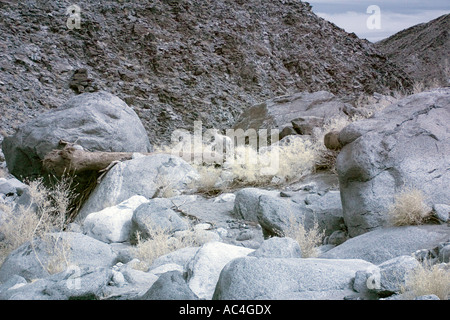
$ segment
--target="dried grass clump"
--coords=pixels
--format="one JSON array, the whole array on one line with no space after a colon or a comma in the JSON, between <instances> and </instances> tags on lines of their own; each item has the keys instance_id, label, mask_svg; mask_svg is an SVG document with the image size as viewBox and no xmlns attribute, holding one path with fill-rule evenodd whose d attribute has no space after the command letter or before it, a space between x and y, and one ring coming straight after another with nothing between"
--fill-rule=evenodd
<instances>
[{"instance_id":1,"label":"dried grass clump","mask_svg":"<svg viewBox=\"0 0 450 320\"><path fill-rule=\"evenodd\" d=\"M258 186L272 184L278 184L297 180L314 170L316 151L312 143L301 139L292 139L292 141L286 144L274 143L273 145L257 150L252 146L247 144L235 146L229 151L223 153L223 159L217 163L209 161L199 161L192 157L192 161L188 161L197 171L200 177L194 187L203 192L207 192L216 189L227 191L231 188L235 188L247 186ZM195 152L197 157L202 154L206 156L210 152L211 147L208 143L204 143L201 148L197 146ZM178 146L173 148L166 146L156 148L160 152L171 152L171 150L184 149ZM189 160L189 157L182 158Z\"/></svg>"},{"instance_id":2,"label":"dried grass clump","mask_svg":"<svg viewBox=\"0 0 450 320\"><path fill-rule=\"evenodd\" d=\"M9 254L11 252L26 242L31 240L38 230L36 228L39 224L39 216L30 208L25 208L23 207L19 208L18 212L15 212L11 206L6 204L0 204L0 211L2 211L0 225L0 233L3 237L3 239L0 243L0 263L1 265Z\"/></svg>"},{"instance_id":3,"label":"dried grass clump","mask_svg":"<svg viewBox=\"0 0 450 320\"><path fill-rule=\"evenodd\" d=\"M140 262L135 268L143 271L147 271L148 267L152 264L155 259L161 256L176 250L176 249L169 241L170 234L165 229L161 228L153 228L152 230L148 230L151 232L151 239L143 239L140 233L136 233L137 244L135 248L134 255Z\"/></svg>"},{"instance_id":4,"label":"dried grass clump","mask_svg":"<svg viewBox=\"0 0 450 320\"><path fill-rule=\"evenodd\" d=\"M134 251L134 257L138 259L139 263L135 264L134 268L139 270L146 271L153 264L154 260L161 256L185 247L194 247L202 245L212 240L208 236L208 234L203 230L195 230L191 224L188 230L177 232L180 234L175 237L173 233L166 229L159 226L155 226L150 222L146 223L148 232L151 236L144 240L139 232L136 233L136 245Z\"/></svg>"},{"instance_id":5,"label":"dried grass clump","mask_svg":"<svg viewBox=\"0 0 450 320\"><path fill-rule=\"evenodd\" d=\"M400 193L395 196L393 205L389 208L388 215L391 222L393 226L418 225L423 224L430 216L431 209L426 205L425 200L426 199L424 194L421 190L414 188L407 187L403 189Z\"/></svg>"},{"instance_id":6,"label":"dried grass clump","mask_svg":"<svg viewBox=\"0 0 450 320\"><path fill-rule=\"evenodd\" d=\"M319 253L318 248L322 243L325 233L324 231L320 230L319 226L317 221L315 221L313 227L308 230L306 230L303 223L296 220L293 214L289 219L289 227L284 231L283 236L292 238L298 243L301 249L302 258L310 258L317 257Z\"/></svg>"},{"instance_id":7,"label":"dried grass clump","mask_svg":"<svg viewBox=\"0 0 450 320\"><path fill-rule=\"evenodd\" d=\"M450 273L449 266L445 264L438 265L440 264L433 265L430 263L425 261L424 263L419 264L419 266L410 272L407 278L406 285L402 287L401 292L406 299L413 299L420 296L434 294L442 300L448 300L450 297Z\"/></svg>"},{"instance_id":8,"label":"dried grass clump","mask_svg":"<svg viewBox=\"0 0 450 320\"><path fill-rule=\"evenodd\" d=\"M14 208L12 204L3 204L0 208L3 212L0 224L0 232L3 236L3 240L0 243L0 264L4 261L9 254L11 252L26 242L30 242L33 249L36 239L45 241L51 238L45 235L51 232L58 232L63 230L66 225L66 217L69 211L69 205L74 195L70 188L72 179L65 177L56 182L52 188L47 188L41 179L28 182L28 191L31 199L30 205L26 206L20 205ZM50 257L47 263L43 267L50 273L62 271L64 267L63 261L67 262L65 250L67 246L60 238L59 240L48 244Z\"/></svg>"}]
</instances>

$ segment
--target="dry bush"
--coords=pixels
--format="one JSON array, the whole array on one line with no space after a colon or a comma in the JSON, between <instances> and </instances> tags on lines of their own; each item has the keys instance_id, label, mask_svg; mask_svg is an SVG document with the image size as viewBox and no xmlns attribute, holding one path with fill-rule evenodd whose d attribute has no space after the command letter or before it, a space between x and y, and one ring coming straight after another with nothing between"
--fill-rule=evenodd
<instances>
[{"instance_id":1,"label":"dry bush","mask_svg":"<svg viewBox=\"0 0 450 320\"><path fill-rule=\"evenodd\" d=\"M148 239L143 239L139 232L136 233L136 245L134 249L134 257L138 259L139 263L135 264L134 268L145 271L151 266L156 258L182 248L189 247L200 246L211 240L203 230L195 230L191 223L189 229L184 231L180 231L176 237L170 231L159 226L155 226L150 222L146 223L150 236Z\"/></svg>"},{"instance_id":2,"label":"dry bush","mask_svg":"<svg viewBox=\"0 0 450 320\"><path fill-rule=\"evenodd\" d=\"M275 155L269 153L268 155L264 154L261 156L269 158L262 160L267 162L276 157L278 157L279 161L278 171L276 172L276 176L287 182L298 180L304 176L312 172L314 168L317 156L317 153L312 142L305 140L298 136L297 139L293 139L292 141L285 145L280 144L271 148L270 152L275 153Z\"/></svg>"},{"instance_id":3,"label":"dry bush","mask_svg":"<svg viewBox=\"0 0 450 320\"><path fill-rule=\"evenodd\" d=\"M8 254L26 242L31 242L32 249L37 238L46 241L49 237L44 236L50 232L58 232L64 229L66 222L66 216L69 204L73 195L70 189L70 178L63 178L54 184L53 188L48 188L44 186L42 179L38 179L33 181L28 182L28 191L32 202L27 206L17 206L15 209L12 204L8 205L4 204L0 209L4 212L0 226L0 232L4 238L0 243L0 263L2 263ZM67 262L66 252L68 247L61 239L54 241L52 245L48 245L49 249L49 259L43 267L50 273L62 271L64 267L61 262Z\"/></svg>"},{"instance_id":4,"label":"dry bush","mask_svg":"<svg viewBox=\"0 0 450 320\"><path fill-rule=\"evenodd\" d=\"M426 205L424 193L420 190L410 187L406 187L394 197L394 203L389 209L388 216L393 226L418 225L423 224L430 216L431 209Z\"/></svg>"},{"instance_id":5,"label":"dry bush","mask_svg":"<svg viewBox=\"0 0 450 320\"><path fill-rule=\"evenodd\" d=\"M450 297L450 270L448 269L448 265L443 264L441 265L433 265L426 261L420 264L417 268L411 271L408 275L405 286L400 289L406 299L413 299L418 296L434 294L442 300L448 300Z\"/></svg>"},{"instance_id":6,"label":"dry bush","mask_svg":"<svg viewBox=\"0 0 450 320\"><path fill-rule=\"evenodd\" d=\"M199 193L203 193L206 195L210 194L215 195L216 193L220 193L224 192L229 188L229 184L225 183L221 183L224 171L222 167L217 167L214 165L210 165L202 164L204 165L193 164L193 168L198 172L199 176L198 180L192 182L191 189L196 189Z\"/></svg>"},{"instance_id":7,"label":"dry bush","mask_svg":"<svg viewBox=\"0 0 450 320\"><path fill-rule=\"evenodd\" d=\"M147 271L148 267L152 264L155 259L172 251L177 250L169 241L170 234L165 229L159 228L155 228L152 230L150 230L152 238L143 240L140 233L136 233L137 243L134 252L134 256L141 262L134 267L141 270Z\"/></svg>"},{"instance_id":8,"label":"dry bush","mask_svg":"<svg viewBox=\"0 0 450 320\"><path fill-rule=\"evenodd\" d=\"M14 211L11 205L1 204L0 209L3 213L1 216L0 227L0 232L3 236L3 240L0 243L0 266L8 255L11 252L26 242L31 240L37 231L35 227L39 225L39 216L30 208L20 207L17 212Z\"/></svg>"},{"instance_id":9,"label":"dry bush","mask_svg":"<svg viewBox=\"0 0 450 320\"><path fill-rule=\"evenodd\" d=\"M308 258L317 257L319 252L318 253L317 247L321 245L325 235L324 231L321 231L317 221L315 221L313 227L308 230L305 229L304 225L301 221L297 221L292 214L289 219L289 228L284 231L283 236L291 238L295 240L299 245L301 249L302 258Z\"/></svg>"},{"instance_id":10,"label":"dry bush","mask_svg":"<svg viewBox=\"0 0 450 320\"><path fill-rule=\"evenodd\" d=\"M281 183L299 179L314 170L315 156L315 150L313 144L307 141L300 139L293 139L292 142L285 144L276 143L268 147L257 150L250 145L239 145L233 148L233 153L226 158L224 153L223 163L200 163L193 161L190 162L200 175L199 179L194 186L201 191L205 191L213 189L220 189L223 191L227 191L232 188L247 186L257 186L275 183ZM200 149L197 145L195 152L200 153L209 151L210 146L205 143ZM170 152L171 147L166 146L155 148L160 152Z\"/></svg>"},{"instance_id":11,"label":"dry bush","mask_svg":"<svg viewBox=\"0 0 450 320\"><path fill-rule=\"evenodd\" d=\"M299 137L290 139L286 144L278 142L266 148L263 148L257 151L252 146L248 145L236 146L233 159L228 159L224 166L225 170L229 173L228 178L232 181L235 186L255 186L275 184L281 184L293 181L299 180L304 176L312 172L314 169L316 154L312 143Z\"/></svg>"}]
</instances>

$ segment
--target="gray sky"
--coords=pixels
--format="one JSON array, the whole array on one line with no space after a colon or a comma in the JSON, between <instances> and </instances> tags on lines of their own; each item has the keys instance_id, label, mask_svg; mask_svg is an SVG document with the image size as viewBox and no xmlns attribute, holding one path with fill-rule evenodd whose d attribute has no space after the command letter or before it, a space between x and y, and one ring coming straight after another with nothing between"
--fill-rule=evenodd
<instances>
[{"instance_id":1,"label":"gray sky","mask_svg":"<svg viewBox=\"0 0 450 320\"><path fill-rule=\"evenodd\" d=\"M420 23L427 22L445 14L450 13L450 0L305 0L313 6L313 11L321 17L334 23L348 32L354 32L361 38L365 38L370 41L375 42L388 37L404 29ZM378 13L371 11L367 14L367 9L372 5L376 5L380 8L379 21L373 15ZM370 29L367 24L368 18L371 23L369 25L374 29Z\"/></svg>"}]
</instances>

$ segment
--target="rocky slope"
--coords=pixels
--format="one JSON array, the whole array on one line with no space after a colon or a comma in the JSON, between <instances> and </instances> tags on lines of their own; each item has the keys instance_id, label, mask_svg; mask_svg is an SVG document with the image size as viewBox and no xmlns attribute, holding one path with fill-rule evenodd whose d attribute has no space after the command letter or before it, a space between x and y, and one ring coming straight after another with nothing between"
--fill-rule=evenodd
<instances>
[{"instance_id":1,"label":"rocky slope","mask_svg":"<svg viewBox=\"0 0 450 320\"><path fill-rule=\"evenodd\" d=\"M449 58L450 46L450 13L440 17L429 22L413 26L375 44L375 46L406 71L410 77L418 81L429 83L436 80L439 85L450 85L450 62Z\"/></svg>"},{"instance_id":2,"label":"rocky slope","mask_svg":"<svg viewBox=\"0 0 450 320\"><path fill-rule=\"evenodd\" d=\"M0 1L0 74L1 128L9 134L20 124L49 109L59 107L72 96L82 92L103 90L116 94L135 110L143 122L152 143L168 140L174 128L192 129L193 120L201 120L209 126L230 127L236 118L245 107L277 96L302 91L326 90L336 94L387 92L411 85L406 75L389 61L370 43L344 31L333 24L316 16L307 3L299 1L181 0L141 2L123 1L78 1L81 11L81 29L68 30L66 23L69 16L66 12L72 1L44 1L28 0L24 2Z\"/></svg>"}]
</instances>

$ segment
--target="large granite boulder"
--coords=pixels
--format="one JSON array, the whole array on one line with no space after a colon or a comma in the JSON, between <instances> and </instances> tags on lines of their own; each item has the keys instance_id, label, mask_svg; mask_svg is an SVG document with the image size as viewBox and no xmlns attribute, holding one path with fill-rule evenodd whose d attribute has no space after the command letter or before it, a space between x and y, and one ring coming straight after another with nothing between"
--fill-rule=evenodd
<instances>
[{"instance_id":1,"label":"large granite boulder","mask_svg":"<svg viewBox=\"0 0 450 320\"><path fill-rule=\"evenodd\" d=\"M115 262L117 255L108 244L79 233L69 232L61 232L59 233L51 233L42 238L33 240L33 243L27 242L9 254L3 263L0 268L0 282L5 282L14 275L18 275L24 278L28 281L35 279L48 277L57 267L63 268L68 263L80 267L111 267Z\"/></svg>"},{"instance_id":2,"label":"large granite boulder","mask_svg":"<svg viewBox=\"0 0 450 320\"><path fill-rule=\"evenodd\" d=\"M75 96L60 107L40 115L19 128L13 136L7 137L3 140L2 147L9 171L18 178L33 178L43 174L42 161L46 154L54 149L58 149L59 141L63 140L81 145L87 151L135 152L150 152L152 148L145 130L137 114L123 101L110 93L102 92L86 93Z\"/></svg>"},{"instance_id":3,"label":"large granite boulder","mask_svg":"<svg viewBox=\"0 0 450 320\"><path fill-rule=\"evenodd\" d=\"M190 189L192 185L198 178L198 174L193 167L182 159L168 154L155 154L151 155L139 157L116 164L105 176L92 192L78 213L77 220L82 221L89 213L100 211L107 207L114 206L136 195L144 196L148 199L178 195L182 192Z\"/></svg>"},{"instance_id":4,"label":"large granite boulder","mask_svg":"<svg viewBox=\"0 0 450 320\"><path fill-rule=\"evenodd\" d=\"M450 242L450 227L443 225L424 225L422 226L406 226L400 227L380 228L363 234L350 239L326 252L320 256L321 258L342 259L362 259L375 264L379 264L396 257L404 255L410 255L419 250L436 248L442 243Z\"/></svg>"},{"instance_id":5,"label":"large granite boulder","mask_svg":"<svg viewBox=\"0 0 450 320\"><path fill-rule=\"evenodd\" d=\"M312 258L308 259L290 258L268 258L242 257L233 260L224 267L221 273L214 292L213 299L220 300L254 300L258 299L267 300L284 300L288 299L307 300L319 299L332 300L340 300L347 296L354 294L353 287L353 282L356 272L374 267L371 263L362 260L354 259L330 260Z\"/></svg>"},{"instance_id":6,"label":"large granite boulder","mask_svg":"<svg viewBox=\"0 0 450 320\"><path fill-rule=\"evenodd\" d=\"M350 235L355 236L386 225L388 221L386 213L394 200L394 196L406 186L412 186L423 191L427 197L427 204L431 207L436 204L450 204L450 194L447 189L450 184L450 133L448 123L450 116L450 87L413 95L401 100L377 113L371 118L353 123L340 132L339 139L343 146L336 163L339 179L344 219Z\"/></svg>"}]
</instances>

